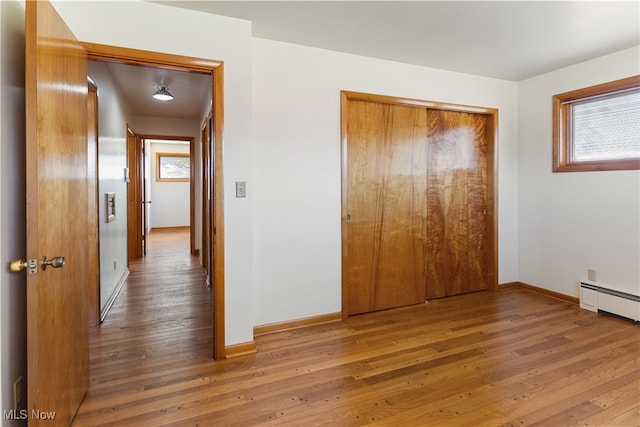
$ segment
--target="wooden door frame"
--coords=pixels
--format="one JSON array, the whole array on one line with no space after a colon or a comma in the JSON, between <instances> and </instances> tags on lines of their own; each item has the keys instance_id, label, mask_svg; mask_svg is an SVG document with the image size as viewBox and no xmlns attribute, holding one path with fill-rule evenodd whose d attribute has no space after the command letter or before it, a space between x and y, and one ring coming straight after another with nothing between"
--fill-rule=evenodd
<instances>
[{"instance_id":1,"label":"wooden door frame","mask_svg":"<svg viewBox=\"0 0 640 427\"><path fill-rule=\"evenodd\" d=\"M214 256L213 261L213 270L215 275L214 286L211 293L212 297L212 311L213 357L217 360L225 358L225 337L224 250L224 222L223 151L224 101L223 97L224 79L224 62L216 60L168 54L85 42L81 42L87 53L89 60L105 61L208 74L212 75L213 135L214 151L210 154L214 172L206 178L213 184L214 209L211 213L211 221L214 226L211 235Z\"/></svg>"},{"instance_id":2,"label":"wooden door frame","mask_svg":"<svg viewBox=\"0 0 640 427\"><path fill-rule=\"evenodd\" d=\"M127 123L127 165L128 171L127 194L127 242L128 252L127 256L128 266L131 261L142 257L141 234L141 209L139 201L141 200L140 193L139 142L138 137Z\"/></svg>"},{"instance_id":3,"label":"wooden door frame","mask_svg":"<svg viewBox=\"0 0 640 427\"><path fill-rule=\"evenodd\" d=\"M201 198L201 244L200 259L202 267L205 269L206 275L205 281L208 288L211 288L212 281L211 272L211 259L210 238L211 222L209 221L211 209L211 201L209 197L210 191L210 181L207 177L211 174L209 159L211 158L210 153L211 142L210 133L210 125L212 118L212 110L206 117L200 129L201 135L201 150L200 154L201 160L201 175L202 179Z\"/></svg>"},{"instance_id":4,"label":"wooden door frame","mask_svg":"<svg viewBox=\"0 0 640 427\"><path fill-rule=\"evenodd\" d=\"M98 169L98 137L99 133L98 94L98 87L91 77L87 75L88 85L88 119L87 152L88 192L87 205L87 218L89 230L88 235L88 267L89 325L91 327L98 325L100 321L100 236L99 206Z\"/></svg>"},{"instance_id":5,"label":"wooden door frame","mask_svg":"<svg viewBox=\"0 0 640 427\"><path fill-rule=\"evenodd\" d=\"M347 237L348 167L347 161L348 147L347 135L348 123L348 107L349 101L364 101L459 112L487 115L487 127L486 131L487 147L487 168L486 172L487 186L487 231L489 250L488 271L487 278L490 291L498 291L498 144L498 109L449 103L438 102L342 90L341 95L341 160L342 182L342 208L341 212L342 222L342 319L348 318L348 290L346 286Z\"/></svg>"}]
</instances>

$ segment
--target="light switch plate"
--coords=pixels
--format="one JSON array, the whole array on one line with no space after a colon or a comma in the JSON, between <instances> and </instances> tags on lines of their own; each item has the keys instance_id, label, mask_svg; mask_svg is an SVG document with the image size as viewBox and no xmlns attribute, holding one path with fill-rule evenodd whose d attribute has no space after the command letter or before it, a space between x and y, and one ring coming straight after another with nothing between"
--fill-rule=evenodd
<instances>
[{"instance_id":1,"label":"light switch plate","mask_svg":"<svg viewBox=\"0 0 640 427\"><path fill-rule=\"evenodd\" d=\"M242 181L238 181L234 184L236 184L236 198L246 198L246 182Z\"/></svg>"}]
</instances>

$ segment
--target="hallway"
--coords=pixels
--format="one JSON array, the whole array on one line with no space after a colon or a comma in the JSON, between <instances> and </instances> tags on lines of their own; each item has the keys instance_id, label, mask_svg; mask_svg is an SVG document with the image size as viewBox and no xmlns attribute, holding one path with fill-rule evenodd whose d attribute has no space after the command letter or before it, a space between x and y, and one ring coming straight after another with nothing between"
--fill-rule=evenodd
<instances>
[{"instance_id":1,"label":"hallway","mask_svg":"<svg viewBox=\"0 0 640 427\"><path fill-rule=\"evenodd\" d=\"M149 247L147 257L130 265L131 273L102 325L92 330L90 340L90 383L88 392L73 425L94 425L104 422L121 420L141 413L141 406L136 406L129 412L126 407L110 416L105 408L98 412L105 417L86 419L89 414L96 415L94 409L114 406L123 402L134 401L133 395L154 396L153 390L159 387L167 393L166 387L173 382L182 383L186 374L178 368L212 362L212 345L210 292L204 284L204 273L196 257L189 255L189 229L156 229L149 233ZM149 425L149 414L141 425Z\"/></svg>"}]
</instances>

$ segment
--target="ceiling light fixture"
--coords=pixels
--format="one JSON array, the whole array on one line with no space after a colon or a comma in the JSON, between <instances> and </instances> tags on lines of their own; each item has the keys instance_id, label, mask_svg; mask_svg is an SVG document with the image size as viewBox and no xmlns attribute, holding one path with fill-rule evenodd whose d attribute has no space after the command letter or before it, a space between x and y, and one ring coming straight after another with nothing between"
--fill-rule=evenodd
<instances>
[{"instance_id":1,"label":"ceiling light fixture","mask_svg":"<svg viewBox=\"0 0 640 427\"><path fill-rule=\"evenodd\" d=\"M165 86L159 86L153 95L153 99L154 98L161 101L170 101L174 99L173 95L169 92L167 87Z\"/></svg>"}]
</instances>

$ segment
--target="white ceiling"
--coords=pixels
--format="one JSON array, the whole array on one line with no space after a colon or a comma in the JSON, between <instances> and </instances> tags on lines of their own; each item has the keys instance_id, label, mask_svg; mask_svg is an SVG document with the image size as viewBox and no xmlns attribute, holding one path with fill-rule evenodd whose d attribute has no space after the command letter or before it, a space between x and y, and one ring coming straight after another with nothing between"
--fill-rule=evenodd
<instances>
[{"instance_id":1,"label":"white ceiling","mask_svg":"<svg viewBox=\"0 0 640 427\"><path fill-rule=\"evenodd\" d=\"M640 44L640 2L636 1L201 1L156 1L173 6L250 20L254 37L270 39L418 65L515 81L520 80Z\"/></svg>"},{"instance_id":2,"label":"white ceiling","mask_svg":"<svg viewBox=\"0 0 640 427\"><path fill-rule=\"evenodd\" d=\"M185 1L155 1L162 4L244 19L252 21L252 36L458 72L516 81L611 53L640 44L640 1L330 1ZM206 75L120 64L110 64L112 73L123 90L136 115L199 119L206 98L210 93L210 76ZM175 97L174 101L163 103L150 98L156 86L166 84Z\"/></svg>"},{"instance_id":3,"label":"white ceiling","mask_svg":"<svg viewBox=\"0 0 640 427\"><path fill-rule=\"evenodd\" d=\"M185 119L201 119L207 100L211 95L211 84L212 78L210 74L203 74L149 67L109 62L107 66L130 106L135 116L166 117ZM151 97L157 88L164 84L174 96L174 100L166 102L156 100Z\"/></svg>"}]
</instances>

